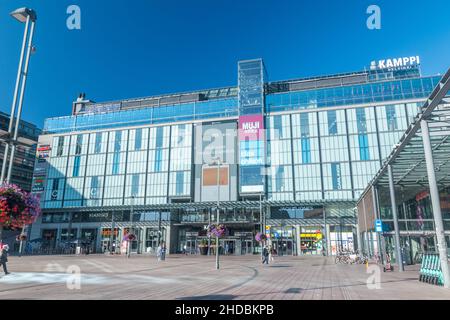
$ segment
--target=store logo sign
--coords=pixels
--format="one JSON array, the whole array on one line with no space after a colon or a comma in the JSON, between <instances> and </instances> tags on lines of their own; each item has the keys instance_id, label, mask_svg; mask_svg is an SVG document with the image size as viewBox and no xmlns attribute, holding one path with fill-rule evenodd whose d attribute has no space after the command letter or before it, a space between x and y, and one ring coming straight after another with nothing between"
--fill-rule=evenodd
<instances>
[{"instance_id":1,"label":"store logo sign","mask_svg":"<svg viewBox=\"0 0 450 320\"><path fill-rule=\"evenodd\" d=\"M383 69L402 69L411 67L420 64L420 57L418 56L412 56L410 57L404 57L389 59L385 59L377 61L372 61L371 64L370 69L372 70Z\"/></svg>"}]
</instances>

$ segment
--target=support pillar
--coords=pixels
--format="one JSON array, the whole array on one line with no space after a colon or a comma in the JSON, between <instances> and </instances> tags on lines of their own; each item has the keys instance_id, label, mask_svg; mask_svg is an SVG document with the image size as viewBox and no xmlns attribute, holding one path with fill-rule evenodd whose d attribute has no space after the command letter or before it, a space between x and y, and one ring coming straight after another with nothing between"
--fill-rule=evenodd
<instances>
[{"instance_id":1,"label":"support pillar","mask_svg":"<svg viewBox=\"0 0 450 320\"><path fill-rule=\"evenodd\" d=\"M450 288L450 275L447 256L447 248L441 211L439 194L434 167L434 163L429 132L428 124L426 120L421 120L422 139L423 141L427 172L434 219L437 243L443 276L445 288Z\"/></svg>"},{"instance_id":2,"label":"support pillar","mask_svg":"<svg viewBox=\"0 0 450 320\"><path fill-rule=\"evenodd\" d=\"M359 228L359 223L356 224L357 241L357 248L359 253L362 253L364 251L363 246L362 240L360 226Z\"/></svg>"},{"instance_id":3,"label":"support pillar","mask_svg":"<svg viewBox=\"0 0 450 320\"><path fill-rule=\"evenodd\" d=\"M372 188L373 205L374 204L375 215L378 220L381 220L381 214L379 206L378 191L374 185ZM378 250L378 254L380 258L381 263L384 264L384 250L383 246L382 233L378 232L377 231L376 235Z\"/></svg>"},{"instance_id":4,"label":"support pillar","mask_svg":"<svg viewBox=\"0 0 450 320\"><path fill-rule=\"evenodd\" d=\"M400 236L398 222L397 206L396 202L394 185L394 181L392 169L391 165L389 163L388 167L389 179L389 184L391 203L393 218L394 222L395 242L396 254L396 258L400 272L404 271L403 259L401 253L400 240Z\"/></svg>"},{"instance_id":5,"label":"support pillar","mask_svg":"<svg viewBox=\"0 0 450 320\"><path fill-rule=\"evenodd\" d=\"M332 254L331 240L330 235L330 226L331 225L327 224L326 229L326 236L327 256L331 256Z\"/></svg>"}]
</instances>

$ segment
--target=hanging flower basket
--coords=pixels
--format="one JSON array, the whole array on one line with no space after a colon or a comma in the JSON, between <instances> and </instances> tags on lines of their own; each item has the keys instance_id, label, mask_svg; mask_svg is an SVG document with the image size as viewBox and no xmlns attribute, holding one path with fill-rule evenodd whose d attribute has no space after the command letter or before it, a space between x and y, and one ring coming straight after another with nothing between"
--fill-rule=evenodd
<instances>
[{"instance_id":1,"label":"hanging flower basket","mask_svg":"<svg viewBox=\"0 0 450 320\"><path fill-rule=\"evenodd\" d=\"M41 211L38 198L33 194L24 191L14 184L2 184L0 187L0 225L16 229L24 227L25 225L29 225L35 222L41 213Z\"/></svg>"},{"instance_id":2,"label":"hanging flower basket","mask_svg":"<svg viewBox=\"0 0 450 320\"><path fill-rule=\"evenodd\" d=\"M135 234L129 233L131 234L126 234L123 239L123 241L135 241L137 238Z\"/></svg>"},{"instance_id":3,"label":"hanging flower basket","mask_svg":"<svg viewBox=\"0 0 450 320\"><path fill-rule=\"evenodd\" d=\"M261 242L267 240L267 236L265 234L258 232L255 237L255 240L259 242Z\"/></svg>"},{"instance_id":4,"label":"hanging flower basket","mask_svg":"<svg viewBox=\"0 0 450 320\"><path fill-rule=\"evenodd\" d=\"M211 237L219 237L219 238L225 235L226 231L226 229L225 225L221 224L217 225L210 225L208 228L208 236Z\"/></svg>"},{"instance_id":5,"label":"hanging flower basket","mask_svg":"<svg viewBox=\"0 0 450 320\"><path fill-rule=\"evenodd\" d=\"M18 235L16 238L16 241L26 241L27 239L27 235L25 234L20 234L22 235Z\"/></svg>"}]
</instances>

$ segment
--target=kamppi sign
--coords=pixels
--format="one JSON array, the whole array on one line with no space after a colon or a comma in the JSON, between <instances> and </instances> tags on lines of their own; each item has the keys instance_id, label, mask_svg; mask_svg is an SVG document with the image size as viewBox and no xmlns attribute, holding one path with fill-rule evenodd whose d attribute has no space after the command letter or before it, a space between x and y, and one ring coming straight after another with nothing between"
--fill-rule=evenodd
<instances>
[{"instance_id":1,"label":"kamppi sign","mask_svg":"<svg viewBox=\"0 0 450 320\"><path fill-rule=\"evenodd\" d=\"M377 61L372 61L371 64L370 69L372 70L383 69L407 69L420 64L420 57L418 56L412 56L410 57L404 57L385 59Z\"/></svg>"}]
</instances>

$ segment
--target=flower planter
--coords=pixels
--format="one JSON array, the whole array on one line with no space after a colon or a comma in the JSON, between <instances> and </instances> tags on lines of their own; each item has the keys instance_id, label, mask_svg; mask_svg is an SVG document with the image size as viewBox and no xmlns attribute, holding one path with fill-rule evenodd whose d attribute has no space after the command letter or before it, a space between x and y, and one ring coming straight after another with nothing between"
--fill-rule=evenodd
<instances>
[{"instance_id":1,"label":"flower planter","mask_svg":"<svg viewBox=\"0 0 450 320\"><path fill-rule=\"evenodd\" d=\"M202 246L198 248L200 248L200 254L203 255L207 255L208 253L208 247L206 246Z\"/></svg>"}]
</instances>

